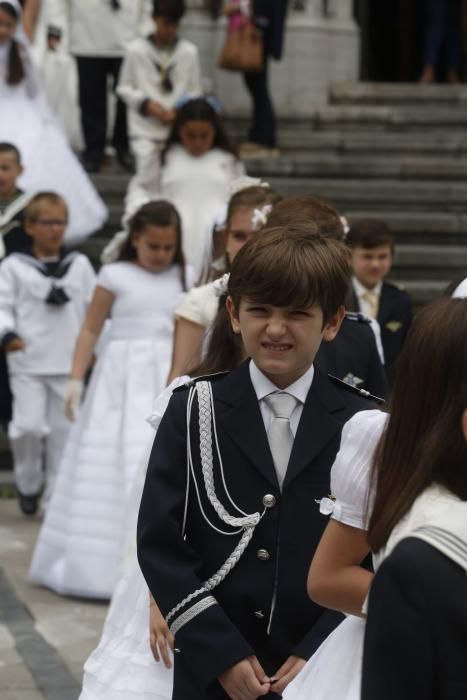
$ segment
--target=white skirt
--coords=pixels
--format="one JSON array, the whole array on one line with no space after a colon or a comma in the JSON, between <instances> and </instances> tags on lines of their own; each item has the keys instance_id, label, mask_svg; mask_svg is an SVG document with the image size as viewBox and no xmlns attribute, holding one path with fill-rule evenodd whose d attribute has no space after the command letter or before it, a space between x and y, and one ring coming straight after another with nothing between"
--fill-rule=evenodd
<instances>
[{"instance_id":1,"label":"white skirt","mask_svg":"<svg viewBox=\"0 0 467 700\"><path fill-rule=\"evenodd\" d=\"M138 565L136 554L126 572L117 585L105 623L102 636L98 646L85 663L83 681L83 688L79 700L166 700L170 700L172 696L173 670L165 667L162 662L156 663L151 652L149 638L149 603L148 588Z\"/></svg>"},{"instance_id":2,"label":"white skirt","mask_svg":"<svg viewBox=\"0 0 467 700\"><path fill-rule=\"evenodd\" d=\"M55 485L34 552L29 574L31 579L61 594L106 599L111 598L128 535L126 524L127 509L138 469L154 436L154 430L145 420L151 411L153 399L164 387L170 364L170 344L149 339L121 340L109 339L101 351L80 413L70 432Z\"/></svg>"},{"instance_id":3,"label":"white skirt","mask_svg":"<svg viewBox=\"0 0 467 700\"><path fill-rule=\"evenodd\" d=\"M321 645L292 683L285 690L283 696L284 700L360 700L361 673L365 624L364 619L353 616L348 616Z\"/></svg>"}]
</instances>

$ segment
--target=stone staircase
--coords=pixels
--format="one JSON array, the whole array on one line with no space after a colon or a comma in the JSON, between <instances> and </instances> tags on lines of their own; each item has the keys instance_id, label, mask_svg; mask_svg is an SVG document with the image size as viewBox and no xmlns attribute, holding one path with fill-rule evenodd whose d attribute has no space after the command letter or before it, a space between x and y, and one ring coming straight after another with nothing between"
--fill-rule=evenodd
<instances>
[{"instance_id":1,"label":"stone staircase","mask_svg":"<svg viewBox=\"0 0 467 700\"><path fill-rule=\"evenodd\" d=\"M311 194L331 200L350 219L369 216L383 218L395 233L398 249L392 277L412 294L417 307L441 292L451 280L467 272L467 87L438 85L343 83L332 86L328 105L318 109L308 118L281 117L279 134L281 155L278 159L250 160L246 164L250 175L263 177L284 194ZM108 235L118 229L127 177L121 173L109 172L95 177L95 183L109 204L110 218L106 228L85 245L85 249L95 258ZM245 119L237 118L229 122L229 128L238 141L244 140L247 124Z\"/></svg>"}]
</instances>

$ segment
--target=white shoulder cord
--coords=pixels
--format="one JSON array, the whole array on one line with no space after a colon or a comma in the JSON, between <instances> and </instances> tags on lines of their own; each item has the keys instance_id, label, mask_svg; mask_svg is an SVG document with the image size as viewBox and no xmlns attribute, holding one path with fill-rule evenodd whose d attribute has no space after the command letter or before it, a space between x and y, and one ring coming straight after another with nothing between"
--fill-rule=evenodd
<instances>
[{"instance_id":1,"label":"white shoulder cord","mask_svg":"<svg viewBox=\"0 0 467 700\"><path fill-rule=\"evenodd\" d=\"M190 389L187 405L187 485L183 524L183 533L185 533L188 504L190 473L193 480L201 513L210 527L217 532L224 535L233 535L243 533L235 549L220 569L199 588L184 599L170 611L166 618L168 622L193 599L204 593L211 591L223 581L240 559L253 536L254 530L266 511L254 513L249 515L245 513L235 504L228 491L218 442L214 411L214 402L210 383L203 380ZM209 519L202 505L191 453L190 422L195 390L198 398L199 416L200 450L203 479L208 499L222 522L237 529L233 532L227 532L219 529ZM243 513L243 518L230 515L219 501L215 490L213 468L214 463L212 449L212 427L214 423L214 428L216 448L223 487L230 502L239 513ZM209 606L216 603L214 598L210 597L198 603L174 620L170 628L173 635L185 624Z\"/></svg>"}]
</instances>

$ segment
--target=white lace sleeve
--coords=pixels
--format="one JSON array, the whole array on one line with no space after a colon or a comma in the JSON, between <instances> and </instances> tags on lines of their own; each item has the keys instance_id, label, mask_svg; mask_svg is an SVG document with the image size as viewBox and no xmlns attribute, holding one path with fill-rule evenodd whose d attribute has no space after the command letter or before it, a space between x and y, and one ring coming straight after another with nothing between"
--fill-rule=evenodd
<instances>
[{"instance_id":1,"label":"white lace sleeve","mask_svg":"<svg viewBox=\"0 0 467 700\"><path fill-rule=\"evenodd\" d=\"M344 524L361 529L366 529L369 484L373 458L376 447L387 421L388 415L378 410L370 410L357 413L347 422L343 429L340 449L331 470L331 494L335 500L332 506L331 518Z\"/></svg>"}]
</instances>

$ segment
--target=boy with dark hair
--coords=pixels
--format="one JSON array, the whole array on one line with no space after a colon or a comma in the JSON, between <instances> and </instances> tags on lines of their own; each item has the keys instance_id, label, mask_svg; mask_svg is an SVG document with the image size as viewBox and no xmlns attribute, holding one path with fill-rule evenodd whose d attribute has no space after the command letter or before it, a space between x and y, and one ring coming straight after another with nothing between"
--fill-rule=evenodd
<instances>
[{"instance_id":1,"label":"boy with dark hair","mask_svg":"<svg viewBox=\"0 0 467 700\"><path fill-rule=\"evenodd\" d=\"M408 294L385 280L391 269L395 248L394 237L385 223L375 219L367 219L353 223L346 240L352 251L352 263L354 271L352 303L354 311L361 311L370 317L376 319L380 325L385 359L385 367L390 386L392 386L398 357L412 321L412 304Z\"/></svg>"},{"instance_id":2,"label":"boy with dark hair","mask_svg":"<svg viewBox=\"0 0 467 700\"><path fill-rule=\"evenodd\" d=\"M128 47L122 67L117 92L129 108L129 130L131 146L136 159L136 174L130 182L127 196L126 209L132 208L132 202L154 196L158 191L161 151L175 116L175 109L180 100L186 97L196 97L202 94L200 62L197 47L191 42L178 36L179 25L185 12L185 0L153 0L154 33L148 36L135 39Z\"/></svg>"},{"instance_id":3,"label":"boy with dark hair","mask_svg":"<svg viewBox=\"0 0 467 700\"><path fill-rule=\"evenodd\" d=\"M23 170L19 149L11 143L1 142L0 147L0 259L15 251L20 250L26 246L29 240L23 228L24 209L32 195L24 193L17 185L17 181Z\"/></svg>"},{"instance_id":4,"label":"boy with dark hair","mask_svg":"<svg viewBox=\"0 0 467 700\"><path fill-rule=\"evenodd\" d=\"M317 364L324 372L333 374L350 385L365 389L379 397L385 398L390 393L384 368L379 326L360 313L347 312L339 332L333 342L321 344L316 358ZM301 222L306 225L312 224L317 225L321 235L340 241L345 237L343 219L332 204L312 196L293 196L285 198L275 206L268 218L268 227L285 226Z\"/></svg>"},{"instance_id":5,"label":"boy with dark hair","mask_svg":"<svg viewBox=\"0 0 467 700\"><path fill-rule=\"evenodd\" d=\"M13 253L2 262L0 273L0 344L6 353L13 400L13 414L8 430L14 461L14 472L20 507L24 514L31 515L37 511L40 493L44 482L43 465L43 447L45 442L46 491L45 498L49 497L69 427L64 414L64 397L69 375L74 347L95 282L95 275L87 258L78 252L66 253L61 249L67 222L67 207L62 197L52 192L42 192L32 198L25 210L25 228L31 246L28 251Z\"/></svg>"},{"instance_id":6,"label":"boy with dark hair","mask_svg":"<svg viewBox=\"0 0 467 700\"><path fill-rule=\"evenodd\" d=\"M339 330L350 283L350 266L347 253L340 243L309 233L309 227L297 225L268 230L250 240L235 257L230 278L227 306L234 331L241 334L248 359L233 372L197 379L174 393L157 435L151 456L138 522L138 551L140 564L151 591L175 636L174 700L279 697L317 647L342 618L337 612L323 609L308 599L306 589L307 570L327 521L317 503L330 492L330 469L339 448L342 427L354 413L372 406L356 390L321 373L312 363L322 340L332 340Z\"/></svg>"}]
</instances>

